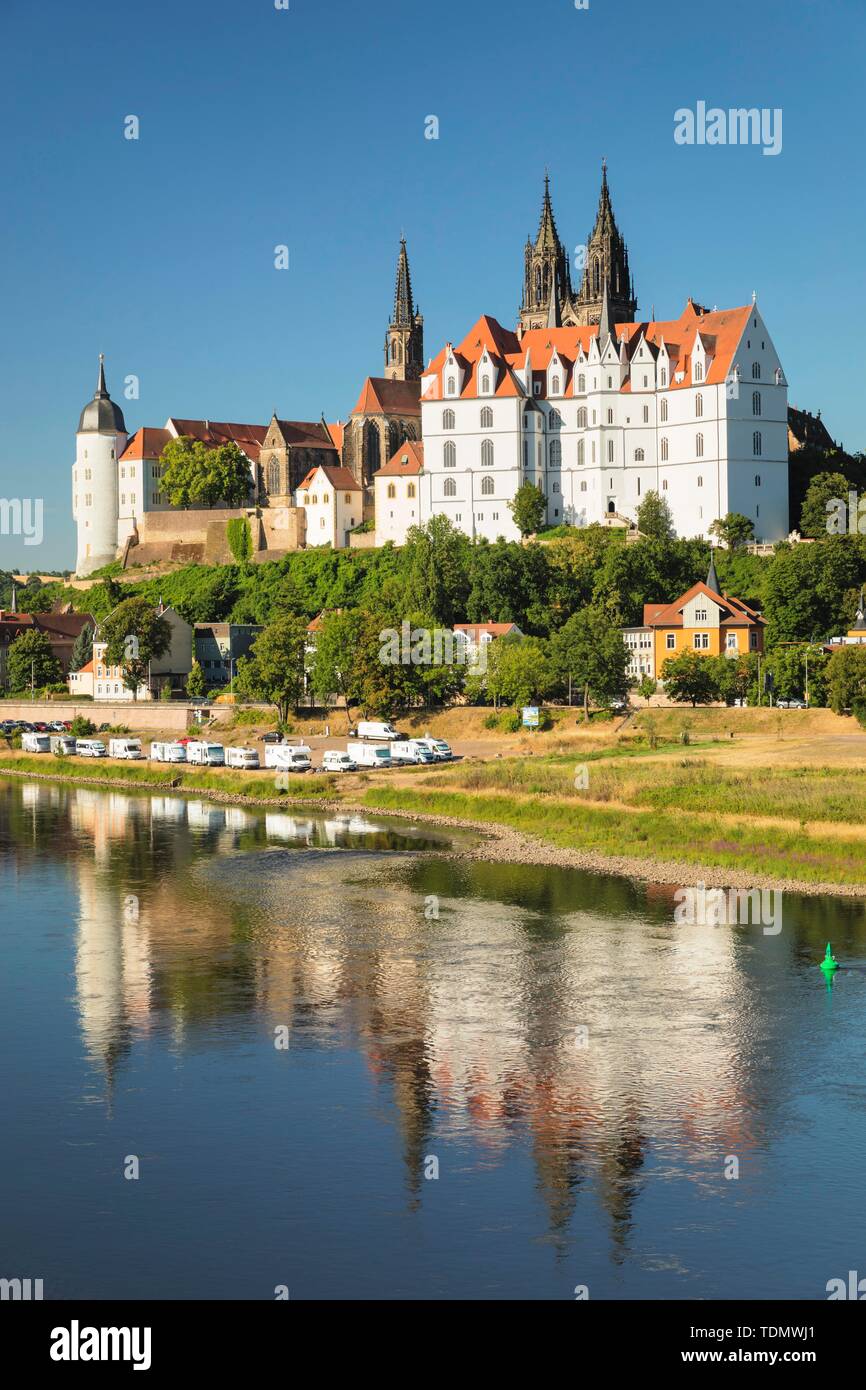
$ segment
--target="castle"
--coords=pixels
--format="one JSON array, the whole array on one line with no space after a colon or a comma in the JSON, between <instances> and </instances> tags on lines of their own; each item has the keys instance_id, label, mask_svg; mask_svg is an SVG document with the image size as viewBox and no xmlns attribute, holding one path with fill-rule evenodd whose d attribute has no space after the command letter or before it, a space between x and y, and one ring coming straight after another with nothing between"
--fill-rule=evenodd
<instances>
[{"instance_id":1,"label":"castle","mask_svg":"<svg viewBox=\"0 0 866 1390\"><path fill-rule=\"evenodd\" d=\"M514 331L483 314L456 346L450 341L424 366L423 319L414 298L405 238L400 240L393 307L384 342L384 375L365 379L354 408L345 422L272 420L264 426L170 417L162 428L143 427L128 437L122 411L109 397L101 357L96 394L81 413L73 475L73 510L78 530L77 574L85 575L122 555L125 562L227 560L226 520L246 514L252 529L254 559L271 558L306 545L403 542L410 527L442 514L473 538L518 537L509 506L521 484L531 482L543 490L548 525L633 521L648 490L666 499L677 535L706 537L713 522L734 511L752 518L757 540L776 541L788 533L788 383L756 301L734 309L707 310L689 298L678 319L639 319L626 243L617 227L604 163L597 215L586 246L579 248L580 288L574 290L568 253L557 230L546 174L538 233L524 248L522 296ZM163 448L182 434L213 446L233 441L249 462L250 489L246 508L199 512L174 509L161 489ZM355 536L360 525L373 521L376 535Z\"/></svg>"}]
</instances>

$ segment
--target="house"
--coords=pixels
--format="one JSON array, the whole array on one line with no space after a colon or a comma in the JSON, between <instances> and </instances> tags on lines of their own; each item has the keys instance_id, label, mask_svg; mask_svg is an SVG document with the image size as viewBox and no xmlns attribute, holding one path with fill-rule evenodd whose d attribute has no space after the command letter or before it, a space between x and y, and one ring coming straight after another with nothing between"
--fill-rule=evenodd
<instances>
[{"instance_id":1,"label":"house","mask_svg":"<svg viewBox=\"0 0 866 1390\"><path fill-rule=\"evenodd\" d=\"M304 509L306 520L306 545L310 547L330 544L334 550L348 547L348 533L363 521L363 491L347 467L320 464L309 471L297 489L295 506Z\"/></svg>"},{"instance_id":2,"label":"house","mask_svg":"<svg viewBox=\"0 0 866 1390\"><path fill-rule=\"evenodd\" d=\"M463 661L468 665L475 666L485 663L487 650L492 642L503 637L521 638L525 635L515 623L505 622L503 623L468 623L454 624L453 629L456 641L462 644L464 651Z\"/></svg>"},{"instance_id":3,"label":"house","mask_svg":"<svg viewBox=\"0 0 866 1390\"><path fill-rule=\"evenodd\" d=\"M422 524L420 489L419 481L423 472L424 443L406 440L373 477L375 507L376 544L380 546L389 541L398 546L405 544L407 533L411 527Z\"/></svg>"},{"instance_id":4,"label":"house","mask_svg":"<svg viewBox=\"0 0 866 1390\"><path fill-rule=\"evenodd\" d=\"M75 643L84 627L89 625L93 630L96 625L92 615L77 613L18 613L13 606L12 611L0 609L0 690L8 686L7 661L8 649L17 638L27 632L40 632L48 638L52 653L59 661L65 675L68 671Z\"/></svg>"},{"instance_id":5,"label":"house","mask_svg":"<svg viewBox=\"0 0 866 1390\"><path fill-rule=\"evenodd\" d=\"M197 623L193 626L195 658L201 667L209 688L224 685L233 679L238 659L243 656L248 656L255 639L263 629L262 625L224 623Z\"/></svg>"},{"instance_id":6,"label":"house","mask_svg":"<svg viewBox=\"0 0 866 1390\"><path fill-rule=\"evenodd\" d=\"M686 651L694 651L710 656L735 657L763 652L766 618L742 601L721 592L714 562L711 558L707 581L697 583L671 604L645 604L643 625L623 629L623 639L629 652L628 676L633 682L648 676L659 681L665 661Z\"/></svg>"},{"instance_id":7,"label":"house","mask_svg":"<svg viewBox=\"0 0 866 1390\"><path fill-rule=\"evenodd\" d=\"M124 665L106 662L107 643L100 638L98 629L94 639L92 660L78 672L70 673L67 682L70 694L74 699L90 694L94 700L118 701L147 700L158 698L164 688L179 692L183 689L192 666L193 628L173 608L160 605L157 611L168 623L171 631L170 645L162 657L153 659L149 665L148 678L134 692L124 684Z\"/></svg>"}]
</instances>

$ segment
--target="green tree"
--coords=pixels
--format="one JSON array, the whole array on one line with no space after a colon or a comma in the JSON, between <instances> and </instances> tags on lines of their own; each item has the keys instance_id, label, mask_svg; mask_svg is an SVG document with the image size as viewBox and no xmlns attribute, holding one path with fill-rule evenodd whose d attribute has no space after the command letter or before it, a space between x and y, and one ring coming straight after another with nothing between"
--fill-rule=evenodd
<instances>
[{"instance_id":1,"label":"green tree","mask_svg":"<svg viewBox=\"0 0 866 1390\"><path fill-rule=\"evenodd\" d=\"M808 485L803 503L800 520L800 531L805 536L820 539L837 532L833 530L833 523L839 512L839 503L847 508L850 483L842 473L826 471L816 474Z\"/></svg>"},{"instance_id":2,"label":"green tree","mask_svg":"<svg viewBox=\"0 0 866 1390\"><path fill-rule=\"evenodd\" d=\"M535 638L502 638L490 644L488 651L487 692L496 702L520 706L537 704L552 690L555 678L546 641Z\"/></svg>"},{"instance_id":3,"label":"green tree","mask_svg":"<svg viewBox=\"0 0 866 1390\"><path fill-rule=\"evenodd\" d=\"M187 693L191 696L196 697L200 697L204 695L207 687L204 672L199 662L195 659L186 681Z\"/></svg>"},{"instance_id":4,"label":"green tree","mask_svg":"<svg viewBox=\"0 0 866 1390\"><path fill-rule=\"evenodd\" d=\"M283 615L273 620L256 639L252 647L250 656L239 658L235 679L235 690L245 698L275 705L280 722L285 722L291 710L297 707L304 693L305 651L307 640L306 624L303 619L292 615Z\"/></svg>"},{"instance_id":5,"label":"green tree","mask_svg":"<svg viewBox=\"0 0 866 1390\"><path fill-rule=\"evenodd\" d=\"M364 625L364 616L359 609L333 611L324 615L315 635L315 643L309 670L310 685L316 698L324 702L331 696L342 698L347 711L351 700L358 698L360 686L358 657Z\"/></svg>"},{"instance_id":6,"label":"green tree","mask_svg":"<svg viewBox=\"0 0 866 1390\"><path fill-rule=\"evenodd\" d=\"M469 539L442 515L434 517L422 527L410 528L404 550L404 563L406 568L405 597L407 609L429 613L434 621L448 627L464 619L468 592L468 576L470 549Z\"/></svg>"},{"instance_id":7,"label":"green tree","mask_svg":"<svg viewBox=\"0 0 866 1390\"><path fill-rule=\"evenodd\" d=\"M676 703L707 704L720 699L720 675L717 660L692 651L685 651L677 656L668 658L663 665L661 674L667 696Z\"/></svg>"},{"instance_id":8,"label":"green tree","mask_svg":"<svg viewBox=\"0 0 866 1390\"><path fill-rule=\"evenodd\" d=\"M588 722L590 698L601 704L625 695L628 688L627 668L629 656L622 635L619 615L610 605L591 604L572 615L551 640L552 664L562 685L566 686L570 680L583 694L584 719Z\"/></svg>"},{"instance_id":9,"label":"green tree","mask_svg":"<svg viewBox=\"0 0 866 1390\"><path fill-rule=\"evenodd\" d=\"M49 638L42 632L31 630L20 635L9 646L7 656L7 677L12 691L22 691L32 686L38 688L62 681L63 675L61 663L52 651Z\"/></svg>"},{"instance_id":10,"label":"green tree","mask_svg":"<svg viewBox=\"0 0 866 1390\"><path fill-rule=\"evenodd\" d=\"M673 535L673 521L671 511L667 501L656 490L649 490L637 510L637 526L642 535L659 539L670 539Z\"/></svg>"},{"instance_id":11,"label":"green tree","mask_svg":"<svg viewBox=\"0 0 866 1390\"><path fill-rule=\"evenodd\" d=\"M250 523L247 517L231 518L227 523L227 538L231 552L238 565L245 566L250 561L253 549Z\"/></svg>"},{"instance_id":12,"label":"green tree","mask_svg":"<svg viewBox=\"0 0 866 1390\"><path fill-rule=\"evenodd\" d=\"M92 659L93 641L93 627L87 622L82 628L74 644L70 664L70 671L75 672L79 671Z\"/></svg>"},{"instance_id":13,"label":"green tree","mask_svg":"<svg viewBox=\"0 0 866 1390\"><path fill-rule=\"evenodd\" d=\"M754 524L752 520L743 514L729 511L723 518L712 521L708 531L721 542L732 550L752 542L754 538Z\"/></svg>"},{"instance_id":14,"label":"green tree","mask_svg":"<svg viewBox=\"0 0 866 1390\"><path fill-rule=\"evenodd\" d=\"M165 655L171 643L171 629L167 620L161 616L146 598L134 597L123 600L100 624L99 639L106 643L106 660L108 664L118 665L122 668L124 684L136 699L139 687L147 682L150 662Z\"/></svg>"},{"instance_id":15,"label":"green tree","mask_svg":"<svg viewBox=\"0 0 866 1390\"><path fill-rule=\"evenodd\" d=\"M637 686L638 694L650 704L651 698L657 693L657 683L655 679L648 675L644 675L639 682Z\"/></svg>"},{"instance_id":16,"label":"green tree","mask_svg":"<svg viewBox=\"0 0 866 1390\"><path fill-rule=\"evenodd\" d=\"M826 673L827 681L827 694L829 705L838 714L853 707L856 702L866 700L866 646L858 645L851 645L840 648L833 653L829 660Z\"/></svg>"},{"instance_id":17,"label":"green tree","mask_svg":"<svg viewBox=\"0 0 866 1390\"><path fill-rule=\"evenodd\" d=\"M249 462L235 443L211 447L186 435L168 441L161 455L163 470L161 489L174 507L208 507L220 502L227 506L241 505L248 499L251 483Z\"/></svg>"},{"instance_id":18,"label":"green tree","mask_svg":"<svg viewBox=\"0 0 866 1390\"><path fill-rule=\"evenodd\" d=\"M520 533L524 537L538 531L544 520L546 509L546 498L540 487L528 482L520 486L512 500L507 504Z\"/></svg>"}]
</instances>

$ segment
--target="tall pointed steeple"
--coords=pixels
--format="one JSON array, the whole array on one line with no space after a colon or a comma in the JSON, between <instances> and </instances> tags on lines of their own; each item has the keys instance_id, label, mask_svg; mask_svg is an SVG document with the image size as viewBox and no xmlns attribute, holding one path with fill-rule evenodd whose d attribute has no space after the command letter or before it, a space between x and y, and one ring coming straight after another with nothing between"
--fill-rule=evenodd
<instances>
[{"instance_id":1,"label":"tall pointed steeple","mask_svg":"<svg viewBox=\"0 0 866 1390\"><path fill-rule=\"evenodd\" d=\"M711 547L710 563L706 583L707 587L713 592L721 595L721 591L714 561L714 551Z\"/></svg>"},{"instance_id":2,"label":"tall pointed steeple","mask_svg":"<svg viewBox=\"0 0 866 1390\"><path fill-rule=\"evenodd\" d=\"M528 238L524 253L524 278L523 295L519 313L519 330L550 326L550 307L552 294L556 298L558 322L562 321L561 306L570 300L572 292L569 263L565 248L559 237L552 206L549 175L545 170L543 198L538 230L534 244Z\"/></svg>"},{"instance_id":3,"label":"tall pointed steeple","mask_svg":"<svg viewBox=\"0 0 866 1390\"><path fill-rule=\"evenodd\" d=\"M605 286L609 287L610 305L615 320L621 322L633 322L637 304L629 268L627 248L617 226L612 207L607 177L607 163L603 159L601 188L595 225L587 243L584 271L580 291L575 300L575 308L580 324L599 323Z\"/></svg>"},{"instance_id":4,"label":"tall pointed steeple","mask_svg":"<svg viewBox=\"0 0 866 1390\"><path fill-rule=\"evenodd\" d=\"M608 339L612 340L615 347L617 342L613 317L611 312L608 282L605 281L602 300L602 304L599 322L598 342L600 352L604 351L607 345Z\"/></svg>"},{"instance_id":5,"label":"tall pointed steeple","mask_svg":"<svg viewBox=\"0 0 866 1390\"><path fill-rule=\"evenodd\" d=\"M385 342L385 378L404 380L417 380L423 372L423 318L417 310L413 297L409 264L405 237L401 237L398 257L393 312Z\"/></svg>"}]
</instances>

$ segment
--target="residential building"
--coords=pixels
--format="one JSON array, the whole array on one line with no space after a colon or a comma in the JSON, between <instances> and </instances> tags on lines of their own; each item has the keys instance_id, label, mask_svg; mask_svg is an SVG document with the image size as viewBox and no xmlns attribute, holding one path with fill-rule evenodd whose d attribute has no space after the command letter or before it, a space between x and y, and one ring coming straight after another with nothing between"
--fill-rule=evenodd
<instances>
[{"instance_id":1,"label":"residential building","mask_svg":"<svg viewBox=\"0 0 866 1390\"><path fill-rule=\"evenodd\" d=\"M348 468L319 465L311 470L299 485L296 495L296 506L304 509L306 516L306 543L308 547L330 544L333 549L346 548L349 534L363 520L363 491Z\"/></svg>"},{"instance_id":2,"label":"residential building","mask_svg":"<svg viewBox=\"0 0 866 1390\"><path fill-rule=\"evenodd\" d=\"M231 683L238 659L249 655L256 638L263 629L262 625L223 623L195 623L193 627L195 658L201 667L208 686L215 687Z\"/></svg>"},{"instance_id":3,"label":"residential building","mask_svg":"<svg viewBox=\"0 0 866 1390\"><path fill-rule=\"evenodd\" d=\"M453 625L454 637L464 648L463 663L473 666L486 660L486 655L491 643L504 637L521 638L525 635L514 622L496 623L458 623Z\"/></svg>"},{"instance_id":4,"label":"residential building","mask_svg":"<svg viewBox=\"0 0 866 1390\"><path fill-rule=\"evenodd\" d=\"M174 693L182 692L192 666L193 629L173 608L160 605L157 611L168 623L171 633L170 645L164 655L151 661L147 680L134 692L124 684L124 667L122 663L111 663L106 660L107 645L97 629L93 645L93 658L80 672L70 673L67 679L70 695L74 698L90 694L94 700L126 701L158 699L166 686Z\"/></svg>"},{"instance_id":5,"label":"residential building","mask_svg":"<svg viewBox=\"0 0 866 1390\"><path fill-rule=\"evenodd\" d=\"M397 449L386 465L373 476L375 507L376 542L379 547L389 541L397 546L404 545L409 528L422 524L426 518L422 517L420 480L423 472L424 443L407 440Z\"/></svg>"},{"instance_id":6,"label":"residential building","mask_svg":"<svg viewBox=\"0 0 866 1390\"><path fill-rule=\"evenodd\" d=\"M84 627L89 625L93 630L97 624L89 614L75 613L70 611L62 613L19 613L14 607L12 611L0 609L0 689L6 689L8 685L7 659L9 647L20 636L28 632L39 632L48 638L52 654L60 661L64 676L68 671L75 643Z\"/></svg>"}]
</instances>

